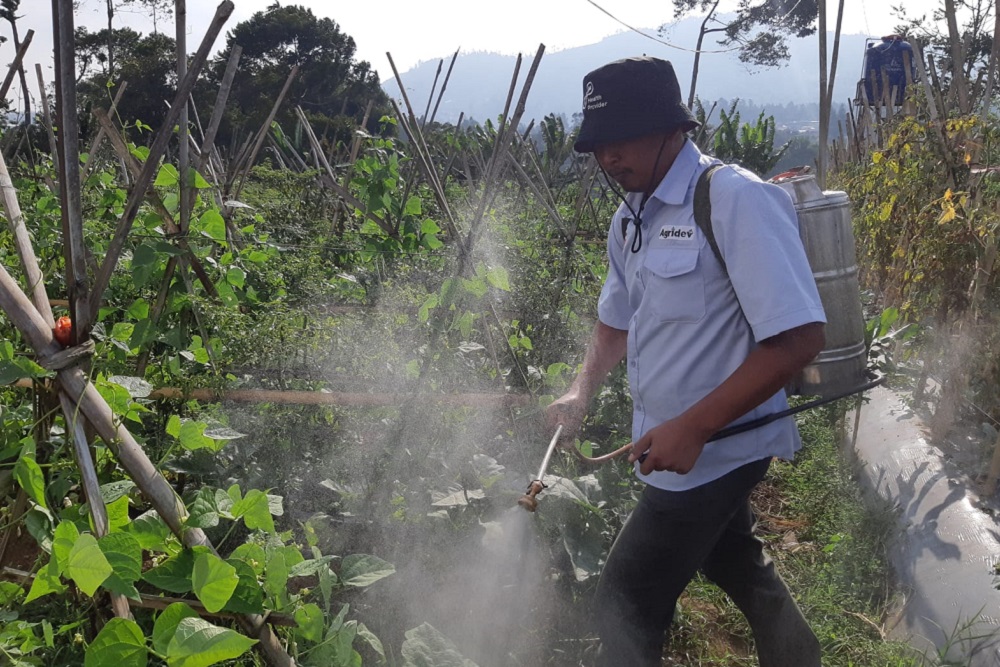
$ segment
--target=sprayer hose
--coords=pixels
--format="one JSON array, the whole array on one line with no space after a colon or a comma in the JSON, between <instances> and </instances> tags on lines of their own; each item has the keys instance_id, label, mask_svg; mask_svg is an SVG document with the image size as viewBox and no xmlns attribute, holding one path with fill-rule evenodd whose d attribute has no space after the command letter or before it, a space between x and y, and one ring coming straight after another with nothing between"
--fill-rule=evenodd
<instances>
[{"instance_id":1,"label":"sprayer hose","mask_svg":"<svg viewBox=\"0 0 1000 667\"><path fill-rule=\"evenodd\" d=\"M724 428L711 436L706 442L712 442L741 433L758 428L782 418L836 401L851 395L861 393L883 384L886 378L884 374L876 373L871 373L869 382L851 389L826 397L818 399L749 421ZM587 457L574 447L570 448L575 457L582 462L593 465L599 465L610 461L631 451L633 443L629 444L607 454L595 457ZM645 453L640 459L644 459Z\"/></svg>"}]
</instances>

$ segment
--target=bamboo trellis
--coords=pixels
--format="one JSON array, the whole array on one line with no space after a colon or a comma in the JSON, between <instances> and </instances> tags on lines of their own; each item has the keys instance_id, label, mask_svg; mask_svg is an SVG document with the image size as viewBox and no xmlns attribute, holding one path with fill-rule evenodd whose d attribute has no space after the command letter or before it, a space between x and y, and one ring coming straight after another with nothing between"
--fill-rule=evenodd
<instances>
[{"instance_id":1,"label":"bamboo trellis","mask_svg":"<svg viewBox=\"0 0 1000 667\"><path fill-rule=\"evenodd\" d=\"M0 189L4 211L14 238L31 299L4 266L0 264L0 307L34 351L39 364L56 373L55 384L74 444L74 452L98 536L108 531L108 523L84 427L84 419L115 455L119 463L183 545L214 548L202 530L186 525L187 511L179 496L146 455L127 428L117 423L110 407L90 381L82 366L86 364L93 349L91 341L65 350L53 338L54 320L42 277L6 166L0 157ZM172 136L172 127L187 104L191 89L211 47L234 8L232 0L222 0L188 72L179 79L178 94L139 174L93 290L88 290L80 199L80 178L76 124L75 55L72 4L69 0L52 0L55 31L56 95L59 135L53 146L57 149L70 309L74 316L73 344L85 338L135 215ZM258 647L270 665L289 667L296 664L261 615L239 615L237 621L246 632L259 640ZM114 595L112 605L117 616L129 616L128 600Z\"/></svg>"}]
</instances>

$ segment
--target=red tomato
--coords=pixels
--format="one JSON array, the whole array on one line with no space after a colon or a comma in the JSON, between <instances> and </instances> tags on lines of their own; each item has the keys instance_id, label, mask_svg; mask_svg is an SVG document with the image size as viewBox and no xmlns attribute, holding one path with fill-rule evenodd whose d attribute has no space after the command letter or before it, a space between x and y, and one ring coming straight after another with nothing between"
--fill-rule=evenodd
<instances>
[{"instance_id":1,"label":"red tomato","mask_svg":"<svg viewBox=\"0 0 1000 667\"><path fill-rule=\"evenodd\" d=\"M64 347L70 344L71 339L72 323L71 318L67 316L62 316L57 321L53 331L54 336L58 343Z\"/></svg>"}]
</instances>

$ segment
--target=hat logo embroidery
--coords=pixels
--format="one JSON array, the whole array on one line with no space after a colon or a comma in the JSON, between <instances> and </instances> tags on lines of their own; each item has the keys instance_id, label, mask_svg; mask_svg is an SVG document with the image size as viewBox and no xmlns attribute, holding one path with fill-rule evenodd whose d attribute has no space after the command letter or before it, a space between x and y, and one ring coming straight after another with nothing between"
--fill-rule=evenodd
<instances>
[{"instance_id":1,"label":"hat logo embroidery","mask_svg":"<svg viewBox=\"0 0 1000 667\"><path fill-rule=\"evenodd\" d=\"M606 107L608 103L603 100L603 96L594 94L595 91L594 86L592 81L587 81L586 84L583 105L583 109L585 112Z\"/></svg>"}]
</instances>

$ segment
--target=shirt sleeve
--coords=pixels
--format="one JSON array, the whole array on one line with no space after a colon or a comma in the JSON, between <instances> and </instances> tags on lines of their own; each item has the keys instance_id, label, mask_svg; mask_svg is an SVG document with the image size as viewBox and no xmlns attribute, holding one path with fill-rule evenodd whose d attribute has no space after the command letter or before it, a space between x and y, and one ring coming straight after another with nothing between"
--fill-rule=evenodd
<instances>
[{"instance_id":1,"label":"shirt sleeve","mask_svg":"<svg viewBox=\"0 0 1000 667\"><path fill-rule=\"evenodd\" d=\"M601 322L615 329L628 330L634 310L630 304L624 266L624 247L620 232L621 224L621 210L612 219L607 240L607 251L609 262L609 270L598 301L598 316Z\"/></svg>"},{"instance_id":2,"label":"shirt sleeve","mask_svg":"<svg viewBox=\"0 0 1000 667\"><path fill-rule=\"evenodd\" d=\"M756 340L760 341L796 327L815 322L825 322L826 318L811 269L799 235L797 214L790 196L780 186L762 182L747 171L726 168L719 171L712 179L711 193L713 226L718 244L735 291Z\"/></svg>"}]
</instances>

